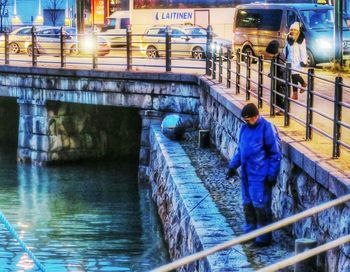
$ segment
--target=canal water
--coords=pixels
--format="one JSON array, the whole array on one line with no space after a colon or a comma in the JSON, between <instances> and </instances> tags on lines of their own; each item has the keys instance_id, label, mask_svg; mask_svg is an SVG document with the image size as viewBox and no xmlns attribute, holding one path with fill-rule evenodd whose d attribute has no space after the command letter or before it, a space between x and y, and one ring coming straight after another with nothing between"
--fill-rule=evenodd
<instances>
[{"instance_id":1,"label":"canal water","mask_svg":"<svg viewBox=\"0 0 350 272\"><path fill-rule=\"evenodd\" d=\"M16 165L16 150L0 148L0 210L7 218L30 249L49 271L147 271L169 261L166 248L156 210L150 199L148 189L140 187L137 182L137 166L132 164L113 162L105 163L88 163L41 168L28 165ZM0 271L37 271L36 267L19 246L1 223L0 228Z\"/></svg>"}]
</instances>

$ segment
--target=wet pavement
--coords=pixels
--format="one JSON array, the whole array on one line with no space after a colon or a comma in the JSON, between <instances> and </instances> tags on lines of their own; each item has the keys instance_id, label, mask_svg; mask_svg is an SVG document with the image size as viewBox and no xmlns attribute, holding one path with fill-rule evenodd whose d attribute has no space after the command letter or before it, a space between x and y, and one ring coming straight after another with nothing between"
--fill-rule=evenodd
<instances>
[{"instance_id":1,"label":"wet pavement","mask_svg":"<svg viewBox=\"0 0 350 272\"><path fill-rule=\"evenodd\" d=\"M240 182L232 179L228 182L225 178L228 163L219 153L215 147L205 148L198 148L198 131L185 133L185 140L180 142L185 151L188 155L199 176L203 181L205 185L222 214L224 215L227 221L237 235L243 234L242 227L245 222L241 203ZM273 243L270 247L257 248L253 246L252 241L243 245L244 255L245 253L255 270L277 262L286 258L294 254L294 239L284 230L273 232ZM293 271L292 267L280 271Z\"/></svg>"}]
</instances>

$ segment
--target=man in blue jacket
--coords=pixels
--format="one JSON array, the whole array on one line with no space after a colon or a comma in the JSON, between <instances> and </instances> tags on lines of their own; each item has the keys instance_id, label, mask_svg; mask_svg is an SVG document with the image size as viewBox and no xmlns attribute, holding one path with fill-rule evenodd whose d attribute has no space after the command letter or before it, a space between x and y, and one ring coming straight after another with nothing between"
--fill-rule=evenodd
<instances>
[{"instance_id":1,"label":"man in blue jacket","mask_svg":"<svg viewBox=\"0 0 350 272\"><path fill-rule=\"evenodd\" d=\"M243 231L248 232L269 224L272 222L271 202L272 188L275 185L280 166L281 154L280 138L274 125L269 122L259 115L258 109L252 102L243 107L241 115L245 122L240 131L238 147L235 154L230 163L226 177L229 178L235 175L237 167L241 167L241 185L244 211L246 222ZM268 246L271 242L271 233L258 236L255 241L255 245L260 246Z\"/></svg>"}]
</instances>

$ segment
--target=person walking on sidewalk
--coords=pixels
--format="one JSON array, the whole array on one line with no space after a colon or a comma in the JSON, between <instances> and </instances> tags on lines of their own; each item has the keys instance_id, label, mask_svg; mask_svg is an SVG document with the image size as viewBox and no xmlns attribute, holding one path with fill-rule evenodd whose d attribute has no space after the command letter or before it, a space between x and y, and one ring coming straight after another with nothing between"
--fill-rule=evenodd
<instances>
[{"instance_id":1,"label":"person walking on sidewalk","mask_svg":"<svg viewBox=\"0 0 350 272\"><path fill-rule=\"evenodd\" d=\"M243 207L246 223L243 229L245 233L267 225L272 222L272 213L271 208L272 188L276 183L281 161L281 146L279 136L275 126L259 115L259 110L253 103L249 103L242 108L241 115L245 122L240 131L238 146L229 166L226 176L227 179L236 175L236 169L241 166L241 187L242 191ZM254 243L257 246L268 246L271 242L271 232L257 237Z\"/></svg>"},{"instance_id":2,"label":"person walking on sidewalk","mask_svg":"<svg viewBox=\"0 0 350 272\"><path fill-rule=\"evenodd\" d=\"M291 70L292 83L296 85L300 84L304 88L306 88L307 84L298 71L302 70L302 67L306 67L307 63L307 55L305 39L304 33L301 30L301 22L294 22L290 27L290 31L288 34L285 46L283 52L286 58L286 63L290 63L292 71ZM293 90L292 99L298 100L298 87L293 86ZM305 91L301 88L300 93L302 93Z\"/></svg>"}]
</instances>

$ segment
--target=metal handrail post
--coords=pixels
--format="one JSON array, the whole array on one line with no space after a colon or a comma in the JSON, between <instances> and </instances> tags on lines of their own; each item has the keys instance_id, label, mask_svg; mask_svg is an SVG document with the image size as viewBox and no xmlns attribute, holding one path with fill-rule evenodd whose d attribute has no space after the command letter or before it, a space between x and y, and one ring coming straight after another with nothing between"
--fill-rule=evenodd
<instances>
[{"instance_id":1,"label":"metal handrail post","mask_svg":"<svg viewBox=\"0 0 350 272\"><path fill-rule=\"evenodd\" d=\"M306 111L306 140L311 140L312 138L312 133L313 115L313 110L312 110L314 103L314 93L313 95L314 89L314 69L308 69L307 88L307 92Z\"/></svg>"},{"instance_id":2,"label":"metal handrail post","mask_svg":"<svg viewBox=\"0 0 350 272\"><path fill-rule=\"evenodd\" d=\"M9 36L8 32L5 32L4 35L4 50L5 64L8 65L9 63Z\"/></svg>"},{"instance_id":3,"label":"metal handrail post","mask_svg":"<svg viewBox=\"0 0 350 272\"><path fill-rule=\"evenodd\" d=\"M222 83L222 79L223 63L223 49L222 44L220 44L219 55L219 83Z\"/></svg>"},{"instance_id":4,"label":"metal handrail post","mask_svg":"<svg viewBox=\"0 0 350 272\"><path fill-rule=\"evenodd\" d=\"M37 66L37 62L36 49L37 46L36 41L36 30L35 26L32 26L31 32L32 50L32 66L35 67Z\"/></svg>"},{"instance_id":5,"label":"metal handrail post","mask_svg":"<svg viewBox=\"0 0 350 272\"><path fill-rule=\"evenodd\" d=\"M165 44L166 62L166 72L172 71L171 70L171 28L168 26L167 25L166 32Z\"/></svg>"},{"instance_id":6,"label":"metal handrail post","mask_svg":"<svg viewBox=\"0 0 350 272\"><path fill-rule=\"evenodd\" d=\"M216 50L217 44L218 43L214 42L212 48L212 61L213 65L212 74L212 79L216 79Z\"/></svg>"},{"instance_id":7,"label":"metal handrail post","mask_svg":"<svg viewBox=\"0 0 350 272\"><path fill-rule=\"evenodd\" d=\"M270 116L274 116L275 114L275 110L276 92L276 68L275 59L273 59L271 60L270 69Z\"/></svg>"},{"instance_id":8,"label":"metal handrail post","mask_svg":"<svg viewBox=\"0 0 350 272\"><path fill-rule=\"evenodd\" d=\"M231 60L230 58L232 54L232 52L230 48L228 48L227 51L227 77L226 75L227 83L227 88L231 88Z\"/></svg>"},{"instance_id":9,"label":"metal handrail post","mask_svg":"<svg viewBox=\"0 0 350 272\"><path fill-rule=\"evenodd\" d=\"M241 72L240 65L240 60L241 56L240 49L237 49L236 54L236 94L239 94L240 92L240 70Z\"/></svg>"},{"instance_id":10,"label":"metal handrail post","mask_svg":"<svg viewBox=\"0 0 350 272\"><path fill-rule=\"evenodd\" d=\"M342 77L336 77L335 85L334 104L334 108L333 129L333 152L332 157L337 159L340 155L340 148L339 141L341 137L341 127L340 123L341 119L342 108L341 104L343 95L343 87L342 85L343 81Z\"/></svg>"},{"instance_id":11,"label":"metal handrail post","mask_svg":"<svg viewBox=\"0 0 350 272\"><path fill-rule=\"evenodd\" d=\"M250 80L251 74L250 62L251 63L250 57L251 59L250 54L248 51L246 54L246 100L250 100L250 87L251 87L250 83L251 79Z\"/></svg>"},{"instance_id":12,"label":"metal handrail post","mask_svg":"<svg viewBox=\"0 0 350 272\"><path fill-rule=\"evenodd\" d=\"M132 32L130 24L127 29L126 36L126 43L127 47L126 51L127 55L127 70L132 70Z\"/></svg>"},{"instance_id":13,"label":"metal handrail post","mask_svg":"<svg viewBox=\"0 0 350 272\"><path fill-rule=\"evenodd\" d=\"M97 33L98 32L94 31L93 30L92 35L93 48L92 53L92 65L93 69L97 68L97 55L96 57L98 43L97 42Z\"/></svg>"},{"instance_id":14,"label":"metal handrail post","mask_svg":"<svg viewBox=\"0 0 350 272\"><path fill-rule=\"evenodd\" d=\"M285 127L289 126L290 122L290 118L289 114L290 108L290 95L291 91L290 87L291 75L291 63L287 63L286 65L285 78L285 88L286 90L284 102L284 125Z\"/></svg>"},{"instance_id":15,"label":"metal handrail post","mask_svg":"<svg viewBox=\"0 0 350 272\"><path fill-rule=\"evenodd\" d=\"M206 75L210 76L211 74L210 67L211 69L211 47L213 38L213 34L211 25L208 25L207 31L207 35L206 52Z\"/></svg>"},{"instance_id":16,"label":"metal handrail post","mask_svg":"<svg viewBox=\"0 0 350 272\"><path fill-rule=\"evenodd\" d=\"M258 58L258 108L262 108L263 106L262 95L263 97L263 57L260 55Z\"/></svg>"},{"instance_id":17,"label":"metal handrail post","mask_svg":"<svg viewBox=\"0 0 350 272\"><path fill-rule=\"evenodd\" d=\"M61 68L65 67L65 62L64 45L64 30L62 26L60 29L60 62Z\"/></svg>"}]
</instances>

